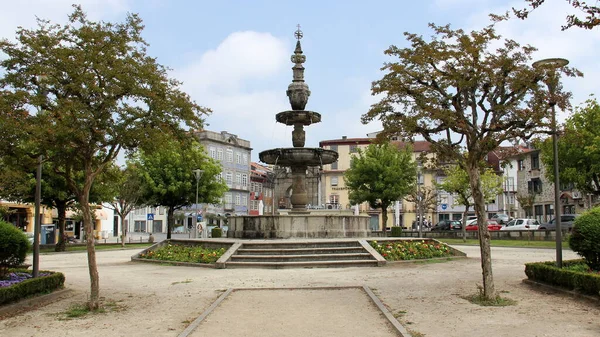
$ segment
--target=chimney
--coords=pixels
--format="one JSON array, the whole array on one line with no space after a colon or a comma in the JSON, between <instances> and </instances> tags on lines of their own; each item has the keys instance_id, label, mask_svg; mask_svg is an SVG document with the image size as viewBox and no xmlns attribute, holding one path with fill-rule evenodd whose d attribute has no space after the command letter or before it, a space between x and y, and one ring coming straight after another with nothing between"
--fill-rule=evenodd
<instances>
[{"instance_id":1,"label":"chimney","mask_svg":"<svg viewBox=\"0 0 600 337\"><path fill-rule=\"evenodd\" d=\"M344 140L347 139L347 136L342 136L343 141Z\"/></svg>"}]
</instances>

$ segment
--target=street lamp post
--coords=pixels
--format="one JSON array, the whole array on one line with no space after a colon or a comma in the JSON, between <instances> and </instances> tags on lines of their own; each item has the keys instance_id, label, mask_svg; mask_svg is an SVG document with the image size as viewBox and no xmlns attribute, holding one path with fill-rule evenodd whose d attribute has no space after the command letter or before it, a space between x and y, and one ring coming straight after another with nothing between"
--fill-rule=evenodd
<instances>
[{"instance_id":1,"label":"street lamp post","mask_svg":"<svg viewBox=\"0 0 600 337\"><path fill-rule=\"evenodd\" d=\"M417 185L418 189L417 194L417 221L418 231L419 237L422 237L422 227L423 223L422 214L422 198L423 200L421 193L421 165L418 166L417 177Z\"/></svg>"},{"instance_id":2,"label":"street lamp post","mask_svg":"<svg viewBox=\"0 0 600 337\"><path fill-rule=\"evenodd\" d=\"M199 169L194 169L193 172L196 179L196 185L195 206L195 220L193 223L195 224L193 230L192 230L194 234L194 238L197 238L197 229L198 231L197 224L199 212L198 203L198 189L199 181L203 173L203 170Z\"/></svg>"},{"instance_id":3,"label":"street lamp post","mask_svg":"<svg viewBox=\"0 0 600 337\"><path fill-rule=\"evenodd\" d=\"M41 185L42 167L43 157L40 155L38 158L38 165L36 175L35 199L34 222L34 236L33 259L32 267L33 269L33 276L34 278L39 276L39 265L40 243L41 221L40 215L41 201Z\"/></svg>"},{"instance_id":4,"label":"street lamp post","mask_svg":"<svg viewBox=\"0 0 600 337\"><path fill-rule=\"evenodd\" d=\"M555 90L558 83L558 75L556 70L565 66L570 62L568 60L560 58L551 58L537 61L532 64L534 68L547 70L548 79L547 83L550 97L549 104L552 110L552 135L553 147L554 169L554 216L556 227L555 233L556 239L556 264L558 268L562 268L562 239L560 201L559 171L558 160L557 127L555 105L556 105Z\"/></svg>"}]
</instances>

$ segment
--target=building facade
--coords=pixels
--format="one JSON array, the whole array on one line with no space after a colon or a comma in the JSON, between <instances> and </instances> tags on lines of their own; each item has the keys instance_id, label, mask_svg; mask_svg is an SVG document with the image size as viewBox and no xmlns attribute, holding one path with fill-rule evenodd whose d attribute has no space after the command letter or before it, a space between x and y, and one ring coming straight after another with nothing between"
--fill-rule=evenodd
<instances>
[{"instance_id":1,"label":"building facade","mask_svg":"<svg viewBox=\"0 0 600 337\"><path fill-rule=\"evenodd\" d=\"M221 164L222 170L221 177L226 183L230 190L225 193L221 204L217 205L202 205L203 213L221 216L222 215L249 215L250 185L251 168L250 164L251 152L250 142L240 138L236 135L225 131L217 132L203 130L196 133L196 137L204 147L210 157L216 160Z\"/></svg>"},{"instance_id":2,"label":"building facade","mask_svg":"<svg viewBox=\"0 0 600 337\"><path fill-rule=\"evenodd\" d=\"M276 207L273 196L274 186L274 177L272 169L266 166L253 162L251 162L250 191L249 211L249 215L272 215Z\"/></svg>"}]
</instances>

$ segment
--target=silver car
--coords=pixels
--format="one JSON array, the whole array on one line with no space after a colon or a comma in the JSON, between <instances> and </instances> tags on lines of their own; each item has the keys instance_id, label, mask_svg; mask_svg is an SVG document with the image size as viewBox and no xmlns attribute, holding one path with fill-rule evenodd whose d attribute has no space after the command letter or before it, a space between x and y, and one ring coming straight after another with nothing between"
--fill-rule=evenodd
<instances>
[{"instance_id":1,"label":"silver car","mask_svg":"<svg viewBox=\"0 0 600 337\"><path fill-rule=\"evenodd\" d=\"M500 229L501 231L512 230L537 230L540 225L539 221L535 219L513 219Z\"/></svg>"}]
</instances>

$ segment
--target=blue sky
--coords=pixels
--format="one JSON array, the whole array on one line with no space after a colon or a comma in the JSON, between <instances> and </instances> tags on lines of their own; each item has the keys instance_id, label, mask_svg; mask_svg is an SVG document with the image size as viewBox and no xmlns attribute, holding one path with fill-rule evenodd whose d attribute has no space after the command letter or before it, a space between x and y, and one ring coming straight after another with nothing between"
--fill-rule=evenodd
<instances>
[{"instance_id":1,"label":"blue sky","mask_svg":"<svg viewBox=\"0 0 600 337\"><path fill-rule=\"evenodd\" d=\"M384 75L379 69L388 58L382 54L389 45L406 46L404 31L431 36L427 23L447 24L467 30L480 29L489 23L487 13L504 13L512 7L523 7L523 1L484 0L378 1L281 1L95 0L80 0L84 9L93 20L122 21L127 12L139 13L146 27L143 35L150 45L149 54L172 69L172 76L184 82L183 88L198 103L215 111L207 118L208 130L230 132L250 141L253 148L253 160L257 161L259 151L277 147L291 147L291 128L275 122L275 113L290 109L285 92L292 77L290 57L293 51L295 25L300 24L304 33L303 50L307 57L305 77L312 93L306 109L321 112L322 122L306 128L306 147L317 147L320 140L348 137L365 137L366 133L379 130L379 124L361 125L360 117L376 99L370 95L370 83ZM600 64L597 60L600 53L600 30L585 31L580 29L560 30L566 15L575 11L563 0L553 0L536 11L525 21L515 19L499 25L498 30L503 36L538 48L537 58L564 57L585 74L583 79L567 80L564 85L574 93L573 105L578 105L591 94L600 95ZM36 16L63 23L71 9L72 0L22 0L3 4L0 14L0 36L12 39L17 26L34 27ZM559 115L559 121L568 116L566 112Z\"/></svg>"}]
</instances>

